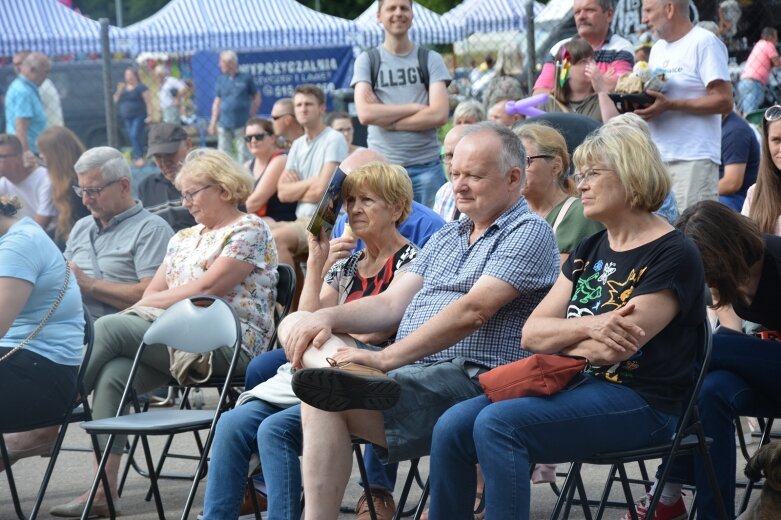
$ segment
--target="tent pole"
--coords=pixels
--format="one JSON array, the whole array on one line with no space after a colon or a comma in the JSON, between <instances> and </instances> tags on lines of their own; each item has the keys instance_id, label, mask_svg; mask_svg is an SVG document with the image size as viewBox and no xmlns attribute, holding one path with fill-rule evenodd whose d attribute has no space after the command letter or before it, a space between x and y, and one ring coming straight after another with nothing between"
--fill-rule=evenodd
<instances>
[{"instance_id":1,"label":"tent pole","mask_svg":"<svg viewBox=\"0 0 781 520\"><path fill-rule=\"evenodd\" d=\"M104 105L106 117L107 139L109 146L116 148L118 147L118 141L112 91L111 66L111 55L109 39L109 22L108 18L102 18L99 20L101 28L101 48L103 72Z\"/></svg>"},{"instance_id":2,"label":"tent pole","mask_svg":"<svg viewBox=\"0 0 781 520\"><path fill-rule=\"evenodd\" d=\"M528 94L532 95L536 65L535 37L534 24L534 0L527 0L526 6L526 23L527 57L526 61Z\"/></svg>"}]
</instances>

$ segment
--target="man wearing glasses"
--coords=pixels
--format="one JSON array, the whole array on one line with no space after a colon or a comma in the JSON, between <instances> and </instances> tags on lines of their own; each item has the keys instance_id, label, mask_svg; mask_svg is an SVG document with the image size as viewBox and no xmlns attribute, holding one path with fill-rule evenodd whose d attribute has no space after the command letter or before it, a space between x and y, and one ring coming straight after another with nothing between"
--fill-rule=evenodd
<instances>
[{"instance_id":1,"label":"man wearing glasses","mask_svg":"<svg viewBox=\"0 0 781 520\"><path fill-rule=\"evenodd\" d=\"M130 306L138 301L164 258L168 242L174 232L163 219L145 210L139 202L133 199L131 188L131 173L126 160L119 150L108 147L98 147L86 151L74 165L78 182L74 189L91 214L76 222L66 243L65 256L79 285L84 301L94 318L117 312Z\"/></svg>"},{"instance_id":2,"label":"man wearing glasses","mask_svg":"<svg viewBox=\"0 0 781 520\"><path fill-rule=\"evenodd\" d=\"M281 98L274 103L271 113L271 118L273 122L274 133L277 137L278 141L278 147L285 150L289 150L293 142L304 134L304 128L297 122L294 112L294 107L292 98Z\"/></svg>"},{"instance_id":3,"label":"man wearing glasses","mask_svg":"<svg viewBox=\"0 0 781 520\"><path fill-rule=\"evenodd\" d=\"M27 165L24 160L23 147L20 139L16 136L8 134L0 134L0 195L17 195L23 204L19 212L20 216L29 216L45 229L57 213L53 204L51 183L46 168L40 166L35 162Z\"/></svg>"},{"instance_id":4,"label":"man wearing glasses","mask_svg":"<svg viewBox=\"0 0 781 520\"><path fill-rule=\"evenodd\" d=\"M158 123L150 128L148 142L148 155L154 158L155 163L160 171L149 176L142 180L138 187L138 196L144 208L163 219L172 227L175 232L195 225L195 221L190 213L182 204L182 195L173 183L182 166L184 159L193 148L191 140L181 125L172 123Z\"/></svg>"}]
</instances>

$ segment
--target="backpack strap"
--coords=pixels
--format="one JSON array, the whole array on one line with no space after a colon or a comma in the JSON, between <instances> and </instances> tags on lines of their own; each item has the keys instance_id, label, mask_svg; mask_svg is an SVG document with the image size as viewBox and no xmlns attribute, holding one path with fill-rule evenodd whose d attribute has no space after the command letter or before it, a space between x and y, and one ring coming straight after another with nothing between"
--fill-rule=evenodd
<instances>
[{"instance_id":1,"label":"backpack strap","mask_svg":"<svg viewBox=\"0 0 781 520\"><path fill-rule=\"evenodd\" d=\"M376 46L366 51L368 55L370 63L370 82L372 90L375 90L379 74L380 67L381 63L381 59L379 50Z\"/></svg>"},{"instance_id":2,"label":"backpack strap","mask_svg":"<svg viewBox=\"0 0 781 520\"><path fill-rule=\"evenodd\" d=\"M428 58L429 54L429 49L420 45L418 51L418 66L421 80L424 85L427 93L429 89L429 62Z\"/></svg>"}]
</instances>

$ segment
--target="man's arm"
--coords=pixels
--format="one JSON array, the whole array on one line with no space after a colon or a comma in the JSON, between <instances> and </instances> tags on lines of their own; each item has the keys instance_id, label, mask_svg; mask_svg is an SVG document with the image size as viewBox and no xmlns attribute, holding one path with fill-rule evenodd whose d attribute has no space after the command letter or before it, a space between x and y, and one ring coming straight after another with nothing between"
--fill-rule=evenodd
<instances>
[{"instance_id":1,"label":"man's arm","mask_svg":"<svg viewBox=\"0 0 781 520\"><path fill-rule=\"evenodd\" d=\"M211 118L210 123L208 129L208 133L213 136L217 130L217 126L220 110L221 99L217 95L214 99L211 112Z\"/></svg>"},{"instance_id":2,"label":"man's arm","mask_svg":"<svg viewBox=\"0 0 781 520\"><path fill-rule=\"evenodd\" d=\"M256 91L253 97L250 109L249 117L251 118L255 116L261 103L261 95L259 91Z\"/></svg>"},{"instance_id":3,"label":"man's arm","mask_svg":"<svg viewBox=\"0 0 781 520\"><path fill-rule=\"evenodd\" d=\"M484 325L503 307L518 297L521 293L507 282L491 276L485 275L480 277L467 294L451 303L435 316L414 332L400 341L384 349L380 354L381 370L387 371L403 366L450 347L476 331Z\"/></svg>"},{"instance_id":4,"label":"man's arm","mask_svg":"<svg viewBox=\"0 0 781 520\"><path fill-rule=\"evenodd\" d=\"M429 90L429 104L422 110L418 111L412 115L404 117L391 126L391 129L403 131L421 131L439 127L443 125L447 122L449 111L449 102L447 90L445 83L441 81L437 81L430 85Z\"/></svg>"},{"instance_id":5,"label":"man's arm","mask_svg":"<svg viewBox=\"0 0 781 520\"><path fill-rule=\"evenodd\" d=\"M121 310L130 307L140 300L146 288L152 279L152 277L142 278L136 283L120 283L94 278L84 273L78 265L71 262L71 269L76 279L82 294Z\"/></svg>"},{"instance_id":6,"label":"man's arm","mask_svg":"<svg viewBox=\"0 0 781 520\"><path fill-rule=\"evenodd\" d=\"M319 202L328 186L330 179L338 165L338 162L325 162L317 176L310 179L311 182L304 195L301 199L302 202Z\"/></svg>"},{"instance_id":7,"label":"man's arm","mask_svg":"<svg viewBox=\"0 0 781 520\"><path fill-rule=\"evenodd\" d=\"M281 202L298 202L308 189L312 179L300 180L297 172L291 169L286 168L281 175L277 188L277 196Z\"/></svg>"},{"instance_id":8,"label":"man's arm","mask_svg":"<svg viewBox=\"0 0 781 520\"><path fill-rule=\"evenodd\" d=\"M734 163L732 164L725 165L723 178L719 179L718 188L718 195L730 195L736 193L740 188L742 186L746 169L746 163Z\"/></svg>"},{"instance_id":9,"label":"man's arm","mask_svg":"<svg viewBox=\"0 0 781 520\"><path fill-rule=\"evenodd\" d=\"M292 353L289 357L294 367L300 367L303 354L311 345L318 349L332 336L332 332L366 334L398 327L406 309L414 296L423 286L423 276L408 272L394 279L385 291L377 295L369 296L344 304L318 310L287 333L285 340L285 351ZM280 327L284 327L284 320Z\"/></svg>"},{"instance_id":10,"label":"man's arm","mask_svg":"<svg viewBox=\"0 0 781 520\"><path fill-rule=\"evenodd\" d=\"M705 96L687 99L671 99L660 92L651 90L645 91L651 96L655 98L655 102L645 109L636 110L635 113L647 120L652 119L669 110L682 111L701 115L720 114L730 111L733 105L732 87L731 83L723 80L714 80L707 85L707 92Z\"/></svg>"},{"instance_id":11,"label":"man's arm","mask_svg":"<svg viewBox=\"0 0 781 520\"><path fill-rule=\"evenodd\" d=\"M54 217L41 215L40 214L36 214L33 216L33 220L37 223L44 229L46 229L51 222L53 218Z\"/></svg>"},{"instance_id":12,"label":"man's arm","mask_svg":"<svg viewBox=\"0 0 781 520\"><path fill-rule=\"evenodd\" d=\"M383 127L387 127L401 119L413 115L418 111L427 108L423 105L414 103L385 105L377 98L369 83L362 81L356 84L354 98L357 114L360 121L363 125L374 125Z\"/></svg>"},{"instance_id":13,"label":"man's arm","mask_svg":"<svg viewBox=\"0 0 781 520\"><path fill-rule=\"evenodd\" d=\"M27 134L30 122L29 118L17 117L15 121L15 130L17 138L20 140L22 146L23 152L24 152L30 149Z\"/></svg>"}]
</instances>

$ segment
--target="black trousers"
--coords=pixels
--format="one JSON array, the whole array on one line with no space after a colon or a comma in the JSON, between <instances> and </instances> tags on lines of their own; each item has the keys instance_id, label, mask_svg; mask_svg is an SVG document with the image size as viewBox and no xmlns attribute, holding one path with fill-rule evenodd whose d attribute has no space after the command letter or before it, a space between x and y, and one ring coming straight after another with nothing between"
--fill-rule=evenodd
<instances>
[{"instance_id":1,"label":"black trousers","mask_svg":"<svg viewBox=\"0 0 781 520\"><path fill-rule=\"evenodd\" d=\"M34 428L43 422L61 417L73 403L78 367L58 364L36 353L22 349L0 364L0 431L22 431ZM0 358L13 349L9 347L0 347Z\"/></svg>"}]
</instances>

